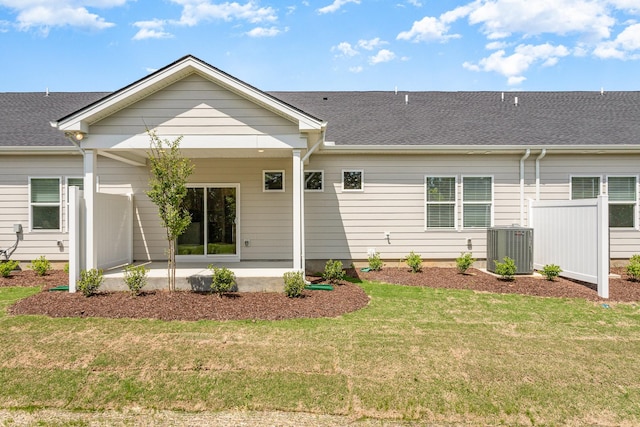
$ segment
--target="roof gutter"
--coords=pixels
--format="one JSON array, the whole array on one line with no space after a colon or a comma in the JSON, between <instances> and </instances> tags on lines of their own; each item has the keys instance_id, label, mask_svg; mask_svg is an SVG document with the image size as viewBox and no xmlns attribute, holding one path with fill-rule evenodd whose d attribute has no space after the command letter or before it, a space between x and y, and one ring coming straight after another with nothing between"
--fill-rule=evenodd
<instances>
[{"instance_id":1,"label":"roof gutter","mask_svg":"<svg viewBox=\"0 0 640 427\"><path fill-rule=\"evenodd\" d=\"M526 149L525 154L521 157L520 162L520 226L524 226L524 200L525 168L524 170L525 164L525 160L529 157L531 153L531 149Z\"/></svg>"},{"instance_id":2,"label":"roof gutter","mask_svg":"<svg viewBox=\"0 0 640 427\"><path fill-rule=\"evenodd\" d=\"M307 161L313 152L324 142L326 129L326 125L324 125L321 134L319 137L317 142L309 149L305 155L301 160L303 164Z\"/></svg>"},{"instance_id":3,"label":"roof gutter","mask_svg":"<svg viewBox=\"0 0 640 427\"><path fill-rule=\"evenodd\" d=\"M335 145L335 143L330 141L326 141L322 151L325 153L333 152L372 153L387 153L391 152L406 153L423 153L427 152L431 153L480 154L493 154L497 152L508 153L512 154L521 153L524 147L521 145ZM540 150L553 151L557 153L588 154L603 154L611 152L640 152L640 144L598 145L586 145L530 145L526 148L533 150Z\"/></svg>"}]
</instances>

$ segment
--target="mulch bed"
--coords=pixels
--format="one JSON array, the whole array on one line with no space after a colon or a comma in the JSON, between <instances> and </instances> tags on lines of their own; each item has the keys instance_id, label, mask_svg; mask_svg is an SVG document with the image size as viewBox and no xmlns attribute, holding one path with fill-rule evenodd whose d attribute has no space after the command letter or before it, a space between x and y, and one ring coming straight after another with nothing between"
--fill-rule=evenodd
<instances>
[{"instance_id":1,"label":"mulch bed","mask_svg":"<svg viewBox=\"0 0 640 427\"><path fill-rule=\"evenodd\" d=\"M301 298L289 298L281 293L228 293L220 297L207 293L200 293L189 291L147 291L136 297L127 292L104 292L88 298L81 293L55 292L47 291L52 287L68 284L68 276L61 271L52 271L44 277L38 277L31 271L12 272L10 278L0 278L0 287L15 286L43 286L43 291L19 301L8 309L10 314L33 314L57 317L151 318L165 320L233 320L250 319L273 320L299 318L336 317L362 308L368 304L369 298L362 288L349 282L343 282L330 291L319 290L315 291L305 290Z\"/></svg>"},{"instance_id":2,"label":"mulch bed","mask_svg":"<svg viewBox=\"0 0 640 427\"><path fill-rule=\"evenodd\" d=\"M597 285L562 278L558 278L552 282L540 276L516 276L514 281L503 281L495 276L476 269L469 269L467 274L461 274L454 268L424 268L420 273L413 273L407 268L387 267L377 272L358 272L359 277L363 280L400 284L412 286L424 286L434 288L465 289L484 292L510 294L519 294L543 297L581 298L594 301L625 302L635 302L640 301L640 282L635 282L628 279L624 268L612 268L612 273L618 274L622 278L609 278L609 299L603 299L597 296Z\"/></svg>"},{"instance_id":3,"label":"mulch bed","mask_svg":"<svg viewBox=\"0 0 640 427\"><path fill-rule=\"evenodd\" d=\"M52 271L44 277L36 276L33 271L13 272L9 278L0 278L0 287L15 286L41 286L43 291L19 301L7 310L12 314L36 314L61 317L151 318L165 320L230 320L251 319L274 320L296 318L334 317L363 308L368 304L369 298L360 286L344 281L332 291L315 291L305 290L301 298L288 298L282 293L230 293L220 297L209 294L186 291L148 291L135 298L126 292L106 292L87 298L80 293L48 292L51 287L68 284L68 277L63 271ZM503 281L494 276L472 268L467 274L459 274L455 268L425 267L421 273L412 273L406 268L385 267L382 271L374 272L349 271L351 276L370 281L436 288L465 289L483 292L517 294L547 297L581 298L593 301L622 302L640 302L640 282L629 281L622 268L612 270L623 277L610 279L610 299L604 300L598 297L595 285L559 278L552 282L540 277L516 276L515 281ZM318 282L319 278L309 276L311 282Z\"/></svg>"}]
</instances>

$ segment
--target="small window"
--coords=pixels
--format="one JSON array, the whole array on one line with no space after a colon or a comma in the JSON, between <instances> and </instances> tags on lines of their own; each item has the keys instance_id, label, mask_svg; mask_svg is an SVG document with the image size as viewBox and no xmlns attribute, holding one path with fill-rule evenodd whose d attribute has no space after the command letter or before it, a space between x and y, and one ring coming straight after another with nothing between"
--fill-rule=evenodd
<instances>
[{"instance_id":1,"label":"small window","mask_svg":"<svg viewBox=\"0 0 640 427\"><path fill-rule=\"evenodd\" d=\"M305 191L312 191L321 192L323 191L324 175L324 171L305 171L304 176L304 187Z\"/></svg>"},{"instance_id":2,"label":"small window","mask_svg":"<svg viewBox=\"0 0 640 427\"><path fill-rule=\"evenodd\" d=\"M69 223L70 211L69 207L70 199L69 195L70 193L70 187L77 187L81 190L83 190L84 184L84 179L77 177L67 177L66 182L67 183L66 188L66 226L69 231Z\"/></svg>"},{"instance_id":3,"label":"small window","mask_svg":"<svg viewBox=\"0 0 640 427\"><path fill-rule=\"evenodd\" d=\"M30 226L31 230L60 230L60 178L30 178Z\"/></svg>"},{"instance_id":4,"label":"small window","mask_svg":"<svg viewBox=\"0 0 640 427\"><path fill-rule=\"evenodd\" d=\"M493 200L492 177L463 177L463 228L486 228L492 226L492 210Z\"/></svg>"},{"instance_id":5,"label":"small window","mask_svg":"<svg viewBox=\"0 0 640 427\"><path fill-rule=\"evenodd\" d=\"M278 171L263 171L263 191L268 192L285 192L284 181L284 176L285 172L282 170Z\"/></svg>"},{"instance_id":6,"label":"small window","mask_svg":"<svg viewBox=\"0 0 640 427\"><path fill-rule=\"evenodd\" d=\"M363 191L364 180L363 177L363 170L343 170L342 174L343 176L342 183L342 187L343 191Z\"/></svg>"},{"instance_id":7,"label":"small window","mask_svg":"<svg viewBox=\"0 0 640 427\"><path fill-rule=\"evenodd\" d=\"M425 177L426 222L426 229L454 229L456 224L455 210L456 202L456 177Z\"/></svg>"},{"instance_id":8,"label":"small window","mask_svg":"<svg viewBox=\"0 0 640 427\"><path fill-rule=\"evenodd\" d=\"M600 194L600 177L571 177L571 200L590 199L597 198Z\"/></svg>"},{"instance_id":9,"label":"small window","mask_svg":"<svg viewBox=\"0 0 640 427\"><path fill-rule=\"evenodd\" d=\"M609 226L613 228L631 228L635 227L636 210L637 202L637 194L636 177L608 177L609 215Z\"/></svg>"}]
</instances>

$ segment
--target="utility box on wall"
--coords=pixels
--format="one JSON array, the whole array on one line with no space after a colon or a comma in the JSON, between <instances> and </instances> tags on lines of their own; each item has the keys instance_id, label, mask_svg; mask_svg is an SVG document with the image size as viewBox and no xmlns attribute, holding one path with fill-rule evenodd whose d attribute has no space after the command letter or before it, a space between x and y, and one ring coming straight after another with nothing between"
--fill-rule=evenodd
<instances>
[{"instance_id":1,"label":"utility box on wall","mask_svg":"<svg viewBox=\"0 0 640 427\"><path fill-rule=\"evenodd\" d=\"M502 262L504 257L507 256L515 261L517 269L516 274L533 274L533 229L523 227L514 226L510 227L493 227L487 229L487 270L491 272L495 273L495 261Z\"/></svg>"}]
</instances>

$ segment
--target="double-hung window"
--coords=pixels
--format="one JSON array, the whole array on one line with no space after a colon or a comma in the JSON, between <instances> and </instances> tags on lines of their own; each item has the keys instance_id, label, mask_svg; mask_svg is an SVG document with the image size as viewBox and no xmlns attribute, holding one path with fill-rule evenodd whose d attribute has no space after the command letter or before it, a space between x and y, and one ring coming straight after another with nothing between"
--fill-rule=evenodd
<instances>
[{"instance_id":1,"label":"double-hung window","mask_svg":"<svg viewBox=\"0 0 640 427\"><path fill-rule=\"evenodd\" d=\"M463 176L462 181L463 192L462 190L463 224L463 228L486 228L492 226L493 198L493 183L492 177L477 177Z\"/></svg>"},{"instance_id":2,"label":"double-hung window","mask_svg":"<svg viewBox=\"0 0 640 427\"><path fill-rule=\"evenodd\" d=\"M637 208L637 178L634 176L607 176L607 191L609 203L609 227L614 228L632 228L636 227ZM572 200L597 198L601 193L600 177L571 177L571 198Z\"/></svg>"},{"instance_id":3,"label":"double-hung window","mask_svg":"<svg viewBox=\"0 0 640 427\"><path fill-rule=\"evenodd\" d=\"M29 184L30 218L30 230L46 230L59 231L61 223L61 203L60 178L30 178Z\"/></svg>"},{"instance_id":4,"label":"double-hung window","mask_svg":"<svg viewBox=\"0 0 640 427\"><path fill-rule=\"evenodd\" d=\"M609 176L607 182L609 201L609 226L613 228L632 228L636 226L635 221L636 217L637 193L636 176Z\"/></svg>"},{"instance_id":5,"label":"double-hung window","mask_svg":"<svg viewBox=\"0 0 640 427\"><path fill-rule=\"evenodd\" d=\"M426 176L425 181L426 219L425 220L427 229L456 229L456 177L432 177Z\"/></svg>"}]
</instances>

